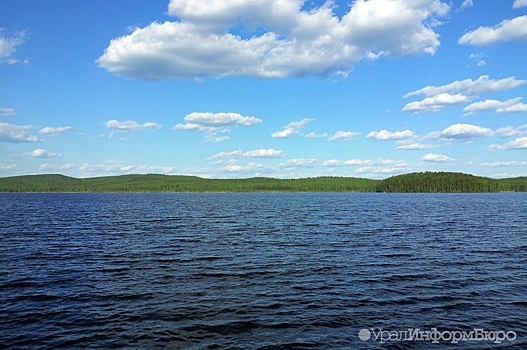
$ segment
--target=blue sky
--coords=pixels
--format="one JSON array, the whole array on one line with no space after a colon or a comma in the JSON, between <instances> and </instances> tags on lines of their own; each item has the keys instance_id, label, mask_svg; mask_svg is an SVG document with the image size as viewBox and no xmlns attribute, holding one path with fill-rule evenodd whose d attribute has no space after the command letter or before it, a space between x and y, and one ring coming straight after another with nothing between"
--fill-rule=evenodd
<instances>
[{"instance_id":1,"label":"blue sky","mask_svg":"<svg viewBox=\"0 0 527 350\"><path fill-rule=\"evenodd\" d=\"M345 176L380 178L416 171L456 171L497 178L527 176L527 0L359 0L355 1L247 0L175 0L57 1L3 0L0 6L0 176L52 173L83 177L137 173L185 174L216 178Z\"/></svg>"}]
</instances>

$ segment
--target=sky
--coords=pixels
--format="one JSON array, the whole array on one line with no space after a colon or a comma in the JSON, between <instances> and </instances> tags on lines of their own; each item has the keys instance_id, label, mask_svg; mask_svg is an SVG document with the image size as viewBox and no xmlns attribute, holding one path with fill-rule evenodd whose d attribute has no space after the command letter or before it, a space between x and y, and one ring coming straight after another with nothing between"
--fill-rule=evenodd
<instances>
[{"instance_id":1,"label":"sky","mask_svg":"<svg viewBox=\"0 0 527 350\"><path fill-rule=\"evenodd\" d=\"M333 1L271 0L56 0L52 1L2 0L0 7L0 177L20 175L56 173L77 177L151 173L201 176L205 178L246 178L251 177L298 178L324 176L344 176L379 179L405 173L428 171L452 171L496 178L527 176L527 0L337 0Z\"/></svg>"}]
</instances>

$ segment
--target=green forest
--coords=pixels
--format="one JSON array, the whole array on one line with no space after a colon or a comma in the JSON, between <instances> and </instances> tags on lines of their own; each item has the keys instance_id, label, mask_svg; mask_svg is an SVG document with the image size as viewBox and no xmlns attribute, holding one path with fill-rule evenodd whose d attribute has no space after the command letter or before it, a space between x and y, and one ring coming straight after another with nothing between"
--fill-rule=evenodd
<instances>
[{"instance_id":1,"label":"green forest","mask_svg":"<svg viewBox=\"0 0 527 350\"><path fill-rule=\"evenodd\" d=\"M0 192L439 192L451 193L458 192L489 192L512 191L523 192L527 191L527 177L496 179L475 176L470 174L446 172L421 172L395 176L380 180L349 177L320 177L296 179L281 179L261 177L242 179L208 179L192 176L150 174L142 175L127 175L85 178L74 178L58 174L30 175L8 177L0 178Z\"/></svg>"}]
</instances>

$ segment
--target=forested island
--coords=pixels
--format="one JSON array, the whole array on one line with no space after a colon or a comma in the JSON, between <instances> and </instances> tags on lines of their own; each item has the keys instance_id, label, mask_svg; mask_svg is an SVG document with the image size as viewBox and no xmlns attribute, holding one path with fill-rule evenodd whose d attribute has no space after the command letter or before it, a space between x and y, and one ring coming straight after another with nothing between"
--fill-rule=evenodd
<instances>
[{"instance_id":1,"label":"forested island","mask_svg":"<svg viewBox=\"0 0 527 350\"><path fill-rule=\"evenodd\" d=\"M350 177L321 177L294 179L282 179L259 177L240 179L209 179L192 176L151 174L139 175L126 175L86 178L75 178L57 174L29 175L0 178L0 192L406 192L441 193L474 192L493 192L510 191L523 192L527 191L527 177L496 179L461 173L447 172L421 172L394 176L381 180Z\"/></svg>"}]
</instances>

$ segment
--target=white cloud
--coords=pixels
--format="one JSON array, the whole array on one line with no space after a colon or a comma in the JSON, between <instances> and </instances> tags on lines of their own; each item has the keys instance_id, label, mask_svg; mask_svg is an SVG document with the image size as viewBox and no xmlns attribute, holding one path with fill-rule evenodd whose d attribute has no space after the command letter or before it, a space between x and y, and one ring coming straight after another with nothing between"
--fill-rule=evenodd
<instances>
[{"instance_id":1,"label":"white cloud","mask_svg":"<svg viewBox=\"0 0 527 350\"><path fill-rule=\"evenodd\" d=\"M401 173L405 172L408 169L405 167L361 167L356 170L356 173L361 174L364 176L372 177L376 177L376 175L379 175Z\"/></svg>"},{"instance_id":2,"label":"white cloud","mask_svg":"<svg viewBox=\"0 0 527 350\"><path fill-rule=\"evenodd\" d=\"M453 124L439 133L438 136L439 138L459 141L469 141L475 138L495 135L491 129L477 126L469 124Z\"/></svg>"},{"instance_id":3,"label":"white cloud","mask_svg":"<svg viewBox=\"0 0 527 350\"><path fill-rule=\"evenodd\" d=\"M15 169L17 167L16 164L6 164L0 163L0 169L9 170Z\"/></svg>"},{"instance_id":4,"label":"white cloud","mask_svg":"<svg viewBox=\"0 0 527 350\"><path fill-rule=\"evenodd\" d=\"M83 176L101 175L105 174L106 175L127 174L132 173L136 174L141 173L163 173L165 174L170 173L174 170L174 166L163 166L141 165L137 165L127 164L119 161L113 160L108 160L101 164L97 164L85 163L77 167Z\"/></svg>"},{"instance_id":5,"label":"white cloud","mask_svg":"<svg viewBox=\"0 0 527 350\"><path fill-rule=\"evenodd\" d=\"M452 162L456 160L452 158L445 155L436 154L430 153L431 154L426 154L426 155L422 157L422 160L429 162L442 162L440 163L448 162Z\"/></svg>"},{"instance_id":6,"label":"white cloud","mask_svg":"<svg viewBox=\"0 0 527 350\"><path fill-rule=\"evenodd\" d=\"M251 126L262 122L261 119L250 116L243 116L237 113L221 113L199 112L194 112L187 115L184 119L187 124L177 124L172 128L175 130L188 130L201 132L205 134L205 141L214 142L221 142L230 138L227 136L218 136L218 133L226 133L230 132L231 128L235 126Z\"/></svg>"},{"instance_id":7,"label":"white cloud","mask_svg":"<svg viewBox=\"0 0 527 350\"><path fill-rule=\"evenodd\" d=\"M527 149L527 136L525 137L520 137L503 145L499 145L497 144L491 145L487 148L489 151L500 150L506 150L523 149Z\"/></svg>"},{"instance_id":8,"label":"white cloud","mask_svg":"<svg viewBox=\"0 0 527 350\"><path fill-rule=\"evenodd\" d=\"M311 132L305 135L306 138L324 138L328 136L328 134L329 133L325 132L321 134L316 134L315 132Z\"/></svg>"},{"instance_id":9,"label":"white cloud","mask_svg":"<svg viewBox=\"0 0 527 350\"><path fill-rule=\"evenodd\" d=\"M246 173L265 170L267 168L264 164L251 162L245 165L241 165L237 164L227 165L222 168L222 170L227 172L242 173Z\"/></svg>"},{"instance_id":10,"label":"white cloud","mask_svg":"<svg viewBox=\"0 0 527 350\"><path fill-rule=\"evenodd\" d=\"M0 116L14 116L16 113L14 108L0 108Z\"/></svg>"},{"instance_id":11,"label":"white cloud","mask_svg":"<svg viewBox=\"0 0 527 350\"><path fill-rule=\"evenodd\" d=\"M70 126L67 126L63 127L46 127L40 130L39 131L40 134L42 134L50 136L56 136L68 131L72 129L72 127Z\"/></svg>"},{"instance_id":12,"label":"white cloud","mask_svg":"<svg viewBox=\"0 0 527 350\"><path fill-rule=\"evenodd\" d=\"M488 99L484 101L475 102L464 108L464 115L469 115L481 112L494 110L499 113L512 113L527 112L527 104L521 103L521 97L516 98L505 101L492 100Z\"/></svg>"},{"instance_id":13,"label":"white cloud","mask_svg":"<svg viewBox=\"0 0 527 350\"><path fill-rule=\"evenodd\" d=\"M21 142L39 142L38 137L33 135L29 135L29 131L33 129L33 127L28 125L28 126L15 125L6 123L0 123L0 142L18 143Z\"/></svg>"},{"instance_id":14,"label":"white cloud","mask_svg":"<svg viewBox=\"0 0 527 350\"><path fill-rule=\"evenodd\" d=\"M330 142L331 141L340 140L350 140L352 139L359 134L358 132L346 131L337 131L333 136L329 137Z\"/></svg>"},{"instance_id":15,"label":"white cloud","mask_svg":"<svg viewBox=\"0 0 527 350\"><path fill-rule=\"evenodd\" d=\"M395 149L400 150L425 150L433 148L433 146L420 143L416 142L401 141L397 141Z\"/></svg>"},{"instance_id":16,"label":"white cloud","mask_svg":"<svg viewBox=\"0 0 527 350\"><path fill-rule=\"evenodd\" d=\"M284 130L276 132L271 135L274 138L287 138L300 133L300 131L305 125L314 120L315 119L305 118L304 119L298 122L292 122L285 126Z\"/></svg>"},{"instance_id":17,"label":"white cloud","mask_svg":"<svg viewBox=\"0 0 527 350\"><path fill-rule=\"evenodd\" d=\"M334 168L334 167L351 166L357 166L355 173L359 174L362 176L373 177L377 177L377 175L400 173L406 171L409 165L407 162L401 160L385 159L369 159L363 160L359 159L341 160L332 159L324 162L324 166Z\"/></svg>"},{"instance_id":18,"label":"white cloud","mask_svg":"<svg viewBox=\"0 0 527 350\"><path fill-rule=\"evenodd\" d=\"M459 39L458 43L478 46L482 46L504 41L527 41L527 16L523 15L510 20L505 20L501 22L496 26L492 28L490 27L481 27L464 35Z\"/></svg>"},{"instance_id":19,"label":"white cloud","mask_svg":"<svg viewBox=\"0 0 527 350\"><path fill-rule=\"evenodd\" d=\"M61 172L61 171L73 169L75 165L70 163L61 165L56 164L44 163L39 166L39 170L41 171L50 172L48 171L55 172Z\"/></svg>"},{"instance_id":20,"label":"white cloud","mask_svg":"<svg viewBox=\"0 0 527 350\"><path fill-rule=\"evenodd\" d=\"M298 76L347 76L357 61L375 59L381 56L391 56L398 57L415 54L434 54L439 44L439 36L432 28L439 23L435 18L447 14L451 6L438 0L368 0L358 0L353 2L348 12L340 18L333 13L334 2L329 1L322 6L308 11L302 10L305 0L171 0L168 13L179 18L177 22L152 23L144 28L136 28L131 34L112 40L102 56L97 61L99 66L118 76L141 79L191 78L241 76L276 78ZM232 34L231 30L240 28L243 35Z\"/></svg>"},{"instance_id":21,"label":"white cloud","mask_svg":"<svg viewBox=\"0 0 527 350\"><path fill-rule=\"evenodd\" d=\"M471 0L464 0L461 6L463 8L472 7L473 5L473 1Z\"/></svg>"},{"instance_id":22,"label":"white cloud","mask_svg":"<svg viewBox=\"0 0 527 350\"><path fill-rule=\"evenodd\" d=\"M408 93L403 96L405 98L416 95L436 96L442 94L456 94L460 93L467 96L474 96L489 93L504 91L518 87L527 83L527 80L519 80L514 77L511 77L498 80L492 80L486 75L481 75L477 80L468 79L457 81L441 86L427 86L421 89Z\"/></svg>"},{"instance_id":23,"label":"white cloud","mask_svg":"<svg viewBox=\"0 0 527 350\"><path fill-rule=\"evenodd\" d=\"M12 58L12 54L16 51L16 47L23 43L26 35L24 31L20 32L16 32L8 33L5 29L0 27L0 63L4 63L13 64L21 62L17 59ZM28 61L21 61L26 62Z\"/></svg>"},{"instance_id":24,"label":"white cloud","mask_svg":"<svg viewBox=\"0 0 527 350\"><path fill-rule=\"evenodd\" d=\"M466 96L461 94L457 94L453 95L445 93L442 93L435 96L426 98L421 101L415 101L407 104L403 107L402 111L409 111L413 113L430 113L435 112L458 105L463 104L470 101L470 98Z\"/></svg>"},{"instance_id":25,"label":"white cloud","mask_svg":"<svg viewBox=\"0 0 527 350\"><path fill-rule=\"evenodd\" d=\"M316 163L316 159L312 158L299 158L295 159L290 159L279 164L279 166L285 167L288 168L295 168L310 167L314 167Z\"/></svg>"},{"instance_id":26,"label":"white cloud","mask_svg":"<svg viewBox=\"0 0 527 350\"><path fill-rule=\"evenodd\" d=\"M278 158L283 156L283 151L276 150L272 149L256 149L258 150L254 150L243 153L243 157L266 158Z\"/></svg>"},{"instance_id":27,"label":"white cloud","mask_svg":"<svg viewBox=\"0 0 527 350\"><path fill-rule=\"evenodd\" d=\"M34 151L30 152L24 153L24 155L37 158L57 158L62 156L61 154L53 153L51 153L44 149L35 149Z\"/></svg>"},{"instance_id":28,"label":"white cloud","mask_svg":"<svg viewBox=\"0 0 527 350\"><path fill-rule=\"evenodd\" d=\"M126 121L122 122L115 120L110 120L105 123L106 128L112 128L117 129L123 131L136 131L146 129L157 129L161 128L161 125L152 122L148 122L143 124L139 124L135 121Z\"/></svg>"},{"instance_id":29,"label":"white cloud","mask_svg":"<svg viewBox=\"0 0 527 350\"><path fill-rule=\"evenodd\" d=\"M230 152L220 152L211 157L211 159L223 159L238 158L242 157L243 154L242 151L238 150Z\"/></svg>"},{"instance_id":30,"label":"white cloud","mask_svg":"<svg viewBox=\"0 0 527 350\"><path fill-rule=\"evenodd\" d=\"M516 9L523 7L527 7L527 0L515 0L513 4L513 8Z\"/></svg>"},{"instance_id":31,"label":"white cloud","mask_svg":"<svg viewBox=\"0 0 527 350\"><path fill-rule=\"evenodd\" d=\"M527 162L525 161L506 161L502 162L484 163L482 163L481 166L492 167L512 167L523 166L527 166Z\"/></svg>"},{"instance_id":32,"label":"white cloud","mask_svg":"<svg viewBox=\"0 0 527 350\"><path fill-rule=\"evenodd\" d=\"M527 124L526 124L515 128L514 128L510 126L503 127L496 130L496 132L501 138L512 137L518 137L527 136Z\"/></svg>"},{"instance_id":33,"label":"white cloud","mask_svg":"<svg viewBox=\"0 0 527 350\"><path fill-rule=\"evenodd\" d=\"M405 139L409 138L413 136L413 132L409 130L391 132L383 129L383 130L371 132L365 137L369 138L372 138L376 140L398 140Z\"/></svg>"},{"instance_id":34,"label":"white cloud","mask_svg":"<svg viewBox=\"0 0 527 350\"><path fill-rule=\"evenodd\" d=\"M483 54L479 54L473 53L469 55L469 59L473 60L476 64L478 67L482 67L482 66L486 65L486 61L483 59L484 55Z\"/></svg>"},{"instance_id":35,"label":"white cloud","mask_svg":"<svg viewBox=\"0 0 527 350\"><path fill-rule=\"evenodd\" d=\"M368 160L370 159L364 160L357 159L345 160L341 160L331 159L333 160L328 160L324 162L324 166L332 167L349 166L365 166L372 167L370 166L388 165L392 165L398 167L405 167L409 165L405 161L389 159L380 159Z\"/></svg>"}]
</instances>

